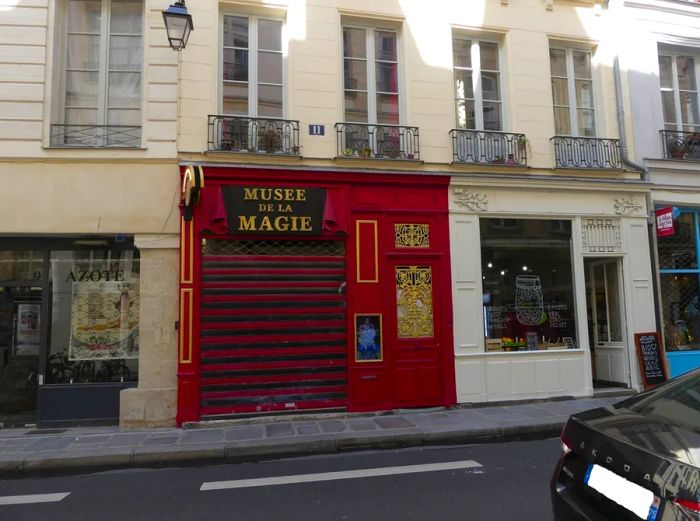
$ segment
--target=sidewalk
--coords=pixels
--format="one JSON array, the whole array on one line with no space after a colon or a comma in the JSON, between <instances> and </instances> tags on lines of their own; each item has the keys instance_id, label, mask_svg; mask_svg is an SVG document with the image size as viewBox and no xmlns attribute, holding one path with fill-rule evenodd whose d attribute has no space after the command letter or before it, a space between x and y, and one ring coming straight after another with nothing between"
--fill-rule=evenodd
<instances>
[{"instance_id":1,"label":"sidewalk","mask_svg":"<svg viewBox=\"0 0 700 521\"><path fill-rule=\"evenodd\" d=\"M229 462L274 456L332 452L357 449L384 448L447 443L470 443L511 439L557 436L569 414L592 408L605 406L620 401L626 397L619 396L507 405L393 412L386 414L312 414L292 417L262 417L243 420L198 424L181 429L169 428L123 430L116 427L85 427L61 429L0 429L0 474L13 475L22 472L93 470L130 467L175 465L190 462Z\"/></svg>"}]
</instances>

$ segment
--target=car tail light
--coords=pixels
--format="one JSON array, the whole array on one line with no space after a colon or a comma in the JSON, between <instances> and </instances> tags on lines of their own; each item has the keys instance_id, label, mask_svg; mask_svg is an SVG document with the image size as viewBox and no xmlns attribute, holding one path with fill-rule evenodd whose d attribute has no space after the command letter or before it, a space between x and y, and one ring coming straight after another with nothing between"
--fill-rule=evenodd
<instances>
[{"instance_id":1,"label":"car tail light","mask_svg":"<svg viewBox=\"0 0 700 521\"><path fill-rule=\"evenodd\" d=\"M565 456L571 452L572 450L569 444L567 439L562 435L561 440L562 455Z\"/></svg>"},{"instance_id":2,"label":"car tail light","mask_svg":"<svg viewBox=\"0 0 700 521\"><path fill-rule=\"evenodd\" d=\"M676 498L672 501L676 504L682 507L686 512L691 513L697 516L700 512L700 504L696 501L689 501L686 499L680 499ZM697 519L694 516L693 519Z\"/></svg>"}]
</instances>

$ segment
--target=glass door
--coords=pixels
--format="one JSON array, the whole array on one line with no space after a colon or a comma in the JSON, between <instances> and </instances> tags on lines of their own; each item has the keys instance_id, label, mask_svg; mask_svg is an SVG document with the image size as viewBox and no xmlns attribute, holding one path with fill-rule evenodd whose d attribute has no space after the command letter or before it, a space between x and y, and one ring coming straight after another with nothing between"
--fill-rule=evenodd
<instances>
[{"instance_id":1,"label":"glass door","mask_svg":"<svg viewBox=\"0 0 700 521\"><path fill-rule=\"evenodd\" d=\"M40 368L39 364L41 347L42 301L42 286L24 285L20 283L0 283L0 426L22 426L36 423L37 415L37 402Z\"/></svg>"},{"instance_id":2,"label":"glass door","mask_svg":"<svg viewBox=\"0 0 700 521\"><path fill-rule=\"evenodd\" d=\"M589 336L594 356L594 380L601 385L608 383L629 385L629 373L627 365L628 361L623 324L625 323L622 292L621 259L606 259L594 260L590 259L586 261L587 266L586 279L589 322Z\"/></svg>"}]
</instances>

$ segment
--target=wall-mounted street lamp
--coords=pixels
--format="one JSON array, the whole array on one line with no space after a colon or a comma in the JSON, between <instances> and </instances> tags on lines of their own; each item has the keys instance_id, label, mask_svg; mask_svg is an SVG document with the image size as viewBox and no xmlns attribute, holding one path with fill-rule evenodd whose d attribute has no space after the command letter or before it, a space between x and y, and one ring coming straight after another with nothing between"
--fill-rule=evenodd
<instances>
[{"instance_id":1,"label":"wall-mounted street lamp","mask_svg":"<svg viewBox=\"0 0 700 521\"><path fill-rule=\"evenodd\" d=\"M193 30L192 16L188 12L184 0L178 0L162 12L169 42L172 49L178 51L185 48L191 31Z\"/></svg>"}]
</instances>

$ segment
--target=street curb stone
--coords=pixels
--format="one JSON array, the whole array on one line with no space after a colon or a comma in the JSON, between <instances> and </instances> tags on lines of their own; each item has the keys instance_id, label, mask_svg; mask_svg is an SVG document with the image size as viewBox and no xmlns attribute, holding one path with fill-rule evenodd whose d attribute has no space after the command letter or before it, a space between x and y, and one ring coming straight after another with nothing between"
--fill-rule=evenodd
<instances>
[{"instance_id":1,"label":"street curb stone","mask_svg":"<svg viewBox=\"0 0 700 521\"><path fill-rule=\"evenodd\" d=\"M411 447L440 444L451 444L504 441L521 437L531 438L557 435L563 426L563 421L533 425L518 425L506 427L428 431L417 428L380 431L328 433L301 437L283 437L208 444L186 443L182 444L141 446L133 448L123 447L109 447L98 449L72 450L14 454L0 454L0 476L13 476L48 471L95 471L119 468L162 466L203 462L214 462L229 463L259 458L292 456L360 450Z\"/></svg>"},{"instance_id":2,"label":"street curb stone","mask_svg":"<svg viewBox=\"0 0 700 521\"><path fill-rule=\"evenodd\" d=\"M590 399L583 400L543 402L494 408L486 412L486 408L437 409L414 411L401 415L353 415L309 416L302 421L295 417L285 425L262 418L258 424L246 423L212 424L211 430L163 428L127 431L78 428L59 433L45 433L41 439L28 438L26 430L17 429L12 432L0 432L0 477L16 477L24 474L93 472L115 468L156 467L217 463L221 464L273 458L363 450L454 444L491 443L524 439L540 439L558 435L570 414L594 407L608 406L617 400L610 398ZM44 450L26 450L31 444Z\"/></svg>"}]
</instances>

